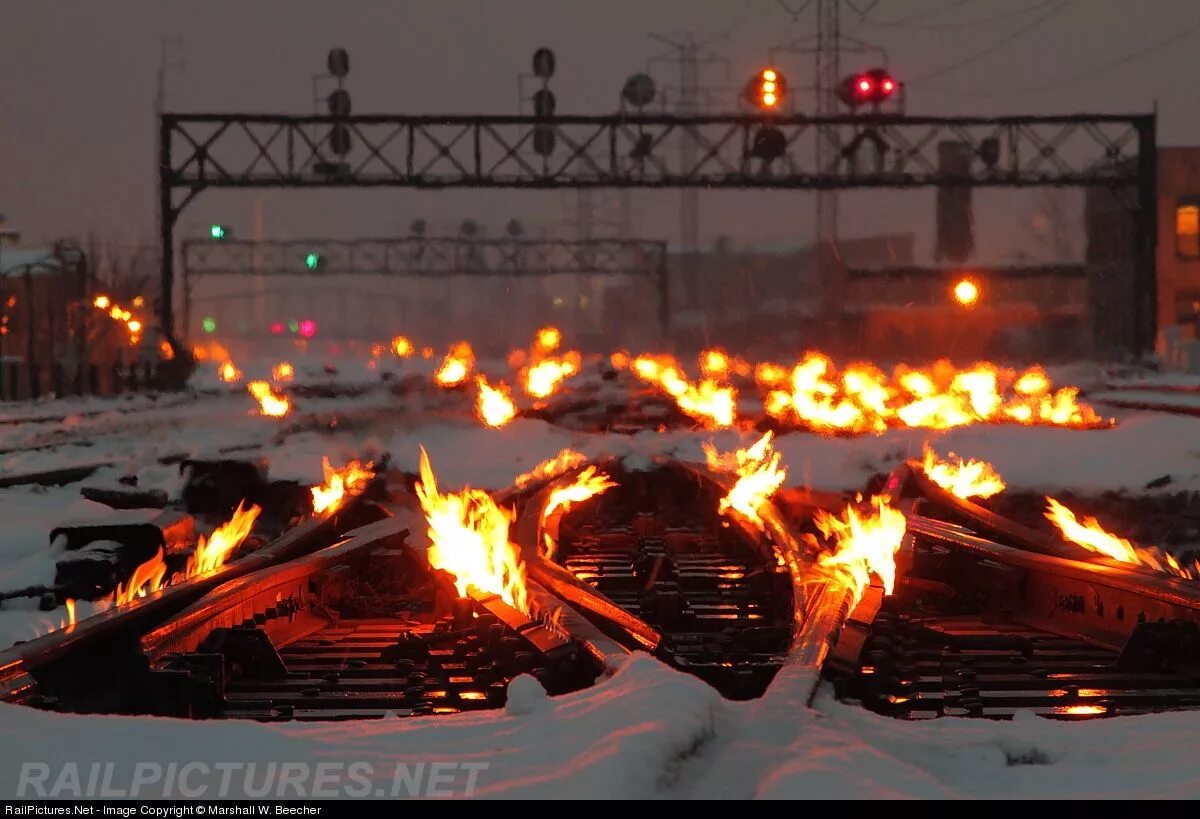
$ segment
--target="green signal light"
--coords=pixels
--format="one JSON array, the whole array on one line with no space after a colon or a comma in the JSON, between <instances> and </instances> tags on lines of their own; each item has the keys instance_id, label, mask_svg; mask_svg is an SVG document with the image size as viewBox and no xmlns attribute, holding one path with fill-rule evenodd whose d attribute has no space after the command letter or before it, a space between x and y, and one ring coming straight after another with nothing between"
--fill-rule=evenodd
<instances>
[{"instance_id":1,"label":"green signal light","mask_svg":"<svg viewBox=\"0 0 1200 819\"><path fill-rule=\"evenodd\" d=\"M288 322L288 331L294 334L298 332L299 328L299 322L296 320L292 320Z\"/></svg>"},{"instance_id":2,"label":"green signal light","mask_svg":"<svg viewBox=\"0 0 1200 819\"><path fill-rule=\"evenodd\" d=\"M305 265L308 270L317 270L323 260L319 253L311 252L305 256Z\"/></svg>"},{"instance_id":3,"label":"green signal light","mask_svg":"<svg viewBox=\"0 0 1200 819\"><path fill-rule=\"evenodd\" d=\"M210 227L210 237L215 240L225 239L229 233L228 229L224 225L216 224L212 224Z\"/></svg>"},{"instance_id":4,"label":"green signal light","mask_svg":"<svg viewBox=\"0 0 1200 819\"><path fill-rule=\"evenodd\" d=\"M203 331L207 334L211 334L215 332L217 327L217 323L213 317L205 317L202 321L202 325Z\"/></svg>"}]
</instances>

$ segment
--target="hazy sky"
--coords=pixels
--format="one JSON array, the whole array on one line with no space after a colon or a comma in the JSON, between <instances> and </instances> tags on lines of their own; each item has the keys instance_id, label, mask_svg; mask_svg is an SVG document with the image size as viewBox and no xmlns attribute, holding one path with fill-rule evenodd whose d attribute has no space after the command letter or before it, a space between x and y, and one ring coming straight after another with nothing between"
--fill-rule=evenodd
<instances>
[{"instance_id":1,"label":"hazy sky","mask_svg":"<svg viewBox=\"0 0 1200 819\"><path fill-rule=\"evenodd\" d=\"M727 32L728 77L718 68L704 75L713 84L739 84L764 63L768 47L808 34L814 21L811 6L795 20L778 0L324 0L0 0L0 210L31 239L97 232L131 245L151 238L154 214L153 96L164 36L182 36L184 67L168 72L168 108L184 111L311 112L311 76L323 70L326 50L335 44L349 49L352 65L348 82L356 112L451 113L516 113L516 79L539 44L556 48L559 69L553 83L563 113L609 112L624 79L662 49L645 35L651 31ZM1200 5L1196 0L878 0L864 22L844 3L843 30L888 48L894 73L910 81L909 112L927 114L1142 112L1158 106L1162 144L1200 144L1200 112L1195 93ZM569 193L393 192L204 192L183 216L184 233L219 219L250 235L256 195L261 197L270 235L386 236L419 215L448 230L469 215L497 232L512 215L532 225L560 223L570 204ZM809 238L812 198L799 194L710 193L702 198L702 240L727 232L741 240L796 244ZM844 198L843 234L853 235L882 230L915 230L927 236L933 219L929 194L858 194ZM637 233L677 238L676 195L645 193L637 199ZM998 219L994 238L980 237L984 249L1016 241L1011 220ZM1018 213L1029 194L998 194L998 211ZM781 67L800 82L811 67L807 58ZM656 69L668 81L670 65ZM794 10L805 0L784 0Z\"/></svg>"}]
</instances>

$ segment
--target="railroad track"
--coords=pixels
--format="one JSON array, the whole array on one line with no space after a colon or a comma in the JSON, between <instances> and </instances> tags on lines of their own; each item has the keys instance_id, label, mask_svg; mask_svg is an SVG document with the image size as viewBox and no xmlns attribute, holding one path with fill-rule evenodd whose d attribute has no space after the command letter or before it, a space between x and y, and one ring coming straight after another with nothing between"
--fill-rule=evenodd
<instances>
[{"instance_id":1,"label":"railroad track","mask_svg":"<svg viewBox=\"0 0 1200 819\"><path fill-rule=\"evenodd\" d=\"M804 538L814 511L836 500L803 494L762 508L762 529L731 523L715 510L730 481L695 464L665 461L637 471L615 462L583 465L550 480L497 495L517 512L512 536L524 556L529 603L523 610L476 590L460 598L451 575L429 567L423 535L426 525L407 476L391 475L384 492L357 501L355 517L308 522L209 579L163 590L134 604L0 653L0 694L8 701L57 710L279 721L431 716L502 707L515 677L532 674L551 695L600 684L630 651L645 651L710 683L727 697L804 706L822 685L879 713L910 720L950 716L1005 718L1022 709L1066 720L1200 707L1200 593L1192 582L1084 556L1066 544L949 495L908 466L892 476L886 488L902 505L908 522L893 595L871 586L862 596L812 569L817 547ZM608 491L546 515L547 501L589 466L603 470L616 485Z\"/></svg>"}]
</instances>

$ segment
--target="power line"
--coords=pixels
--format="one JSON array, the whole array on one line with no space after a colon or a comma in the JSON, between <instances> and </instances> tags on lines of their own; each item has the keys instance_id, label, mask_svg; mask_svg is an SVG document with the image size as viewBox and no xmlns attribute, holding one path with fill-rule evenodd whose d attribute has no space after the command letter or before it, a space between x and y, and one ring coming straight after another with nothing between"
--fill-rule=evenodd
<instances>
[{"instance_id":1,"label":"power line","mask_svg":"<svg viewBox=\"0 0 1200 819\"><path fill-rule=\"evenodd\" d=\"M999 13L967 20L922 23L918 25L913 25L903 21L867 21L863 24L868 27L879 26L898 27L928 30L951 30L969 28L981 25L995 23L1029 14L1055 4L1059 0L1037 0L1039 1L1017 9L1012 9Z\"/></svg>"},{"instance_id":2,"label":"power line","mask_svg":"<svg viewBox=\"0 0 1200 819\"><path fill-rule=\"evenodd\" d=\"M1200 31L1200 20L1196 20L1185 28L1163 39L1153 42L1112 60L1062 76L1054 80L1020 88L1006 89L1002 91L977 93L963 89L942 88L930 89L942 92L961 93L979 97L999 97L1040 92L1054 89L1109 72L1177 43Z\"/></svg>"},{"instance_id":3,"label":"power line","mask_svg":"<svg viewBox=\"0 0 1200 819\"><path fill-rule=\"evenodd\" d=\"M976 0L952 0L952 2L931 10L920 12L904 17L887 20L872 20L864 24L872 26L887 26L891 27L904 26L923 20L938 16L975 1Z\"/></svg>"},{"instance_id":4,"label":"power line","mask_svg":"<svg viewBox=\"0 0 1200 819\"><path fill-rule=\"evenodd\" d=\"M1044 13L1000 40L985 48L977 51L962 59L934 70L907 80L910 84L932 78L953 71L977 61L995 52L1036 28L1053 16L1064 10L1070 4L1071 0L1061 0L1058 4L1050 8Z\"/></svg>"}]
</instances>

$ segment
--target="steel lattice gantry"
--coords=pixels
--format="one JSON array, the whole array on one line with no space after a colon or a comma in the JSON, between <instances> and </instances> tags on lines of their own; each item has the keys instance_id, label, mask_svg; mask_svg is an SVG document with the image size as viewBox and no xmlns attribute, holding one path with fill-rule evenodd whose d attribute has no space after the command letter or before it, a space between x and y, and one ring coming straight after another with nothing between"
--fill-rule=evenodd
<instances>
[{"instance_id":1,"label":"steel lattice gantry","mask_svg":"<svg viewBox=\"0 0 1200 819\"><path fill-rule=\"evenodd\" d=\"M657 317L663 334L670 329L667 272L667 243L659 240L627 239L562 240L513 238L494 239L414 236L399 238L341 240L319 239L277 241L228 240L216 241L189 239L182 243L182 275L184 294L184 327L188 326L192 280L199 276L228 275L327 277L341 275L400 277L500 276L535 277L563 274L596 275L624 275L653 278L657 295ZM313 254L321 263L311 269L305 259Z\"/></svg>"},{"instance_id":2,"label":"steel lattice gantry","mask_svg":"<svg viewBox=\"0 0 1200 819\"><path fill-rule=\"evenodd\" d=\"M162 218L162 324L167 337L176 347L172 298L174 281L173 230L181 210L205 188L516 188L539 189L604 187L819 190L841 188L994 187L1074 186L1107 188L1128 201L1134 215L1133 284L1137 352L1152 348L1155 329L1155 219L1156 123L1154 115L1081 115L1054 117L906 117L886 115L827 117L620 115L563 117L362 115L346 117L233 114L164 114L160 120L160 206ZM938 169L937 145L947 139L967 144L974 153L969 173L952 174ZM832 137L842 148L835 162L816 168L814 141ZM694 152L678 152L680 140L693 143ZM683 165L680 155L696 157Z\"/></svg>"}]
</instances>

